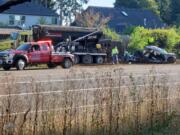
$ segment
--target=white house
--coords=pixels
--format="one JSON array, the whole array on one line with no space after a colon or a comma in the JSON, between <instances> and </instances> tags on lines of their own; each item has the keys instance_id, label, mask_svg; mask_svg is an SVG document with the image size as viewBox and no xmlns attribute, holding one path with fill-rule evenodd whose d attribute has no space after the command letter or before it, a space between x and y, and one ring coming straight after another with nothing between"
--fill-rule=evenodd
<instances>
[{"instance_id":1,"label":"white house","mask_svg":"<svg viewBox=\"0 0 180 135\"><path fill-rule=\"evenodd\" d=\"M54 24L59 24L59 18L58 14L54 11L41 5L36 4L31 2L27 2L13 6L9 9L5 11L0 14L0 25L7 26L18 26L22 28L28 29L29 28L33 25L38 24L47 24L52 25L50 24L56 25Z\"/></svg>"}]
</instances>

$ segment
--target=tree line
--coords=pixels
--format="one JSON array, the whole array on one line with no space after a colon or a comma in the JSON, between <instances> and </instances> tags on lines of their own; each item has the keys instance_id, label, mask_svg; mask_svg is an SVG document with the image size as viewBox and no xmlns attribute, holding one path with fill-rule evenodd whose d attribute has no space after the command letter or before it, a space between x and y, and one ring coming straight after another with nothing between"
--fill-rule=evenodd
<instances>
[{"instance_id":1,"label":"tree line","mask_svg":"<svg viewBox=\"0 0 180 135\"><path fill-rule=\"evenodd\" d=\"M158 15L162 18L163 21L170 25L180 25L180 0L116 0L114 4L114 5L117 9L118 7L133 8L137 8L148 9L152 10ZM36 3L42 4L46 7L56 10L59 14L61 19L61 25L63 22L67 22L71 23L77 14L78 13L80 13L83 9L83 5L88 3L89 0L31 0Z\"/></svg>"},{"instance_id":2,"label":"tree line","mask_svg":"<svg viewBox=\"0 0 180 135\"><path fill-rule=\"evenodd\" d=\"M116 0L114 6L118 8L118 7L133 8L151 9L152 10L161 17L163 21L170 25L180 25L180 0Z\"/></svg>"},{"instance_id":3,"label":"tree line","mask_svg":"<svg viewBox=\"0 0 180 135\"><path fill-rule=\"evenodd\" d=\"M80 13L83 9L83 5L88 3L89 0L32 0L32 2L39 4L41 4L56 11L57 11L60 16L61 20L60 18L60 24L67 23L71 23L75 17L77 13Z\"/></svg>"}]
</instances>

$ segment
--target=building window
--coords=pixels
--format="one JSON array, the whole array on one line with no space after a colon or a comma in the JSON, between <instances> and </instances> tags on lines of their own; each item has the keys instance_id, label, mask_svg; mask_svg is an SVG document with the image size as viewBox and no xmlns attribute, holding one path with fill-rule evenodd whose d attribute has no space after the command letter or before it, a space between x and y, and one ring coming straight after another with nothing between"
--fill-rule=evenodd
<instances>
[{"instance_id":1,"label":"building window","mask_svg":"<svg viewBox=\"0 0 180 135\"><path fill-rule=\"evenodd\" d=\"M10 15L9 18L9 25L14 25L15 21L14 23L15 18L14 15Z\"/></svg>"},{"instance_id":2,"label":"building window","mask_svg":"<svg viewBox=\"0 0 180 135\"><path fill-rule=\"evenodd\" d=\"M25 16L21 16L21 25L25 24L26 18Z\"/></svg>"},{"instance_id":3,"label":"building window","mask_svg":"<svg viewBox=\"0 0 180 135\"><path fill-rule=\"evenodd\" d=\"M56 17L52 17L52 24L57 24L57 18Z\"/></svg>"},{"instance_id":4,"label":"building window","mask_svg":"<svg viewBox=\"0 0 180 135\"><path fill-rule=\"evenodd\" d=\"M15 15L10 15L9 18L9 25L21 25L25 24L26 17L25 16Z\"/></svg>"}]
</instances>

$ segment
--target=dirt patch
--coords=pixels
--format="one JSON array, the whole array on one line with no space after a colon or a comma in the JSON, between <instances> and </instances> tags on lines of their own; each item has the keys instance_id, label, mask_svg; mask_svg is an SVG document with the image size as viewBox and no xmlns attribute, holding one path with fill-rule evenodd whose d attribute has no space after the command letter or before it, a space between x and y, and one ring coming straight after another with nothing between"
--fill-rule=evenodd
<instances>
[{"instance_id":1,"label":"dirt patch","mask_svg":"<svg viewBox=\"0 0 180 135\"><path fill-rule=\"evenodd\" d=\"M176 64L180 64L180 59L177 59Z\"/></svg>"}]
</instances>

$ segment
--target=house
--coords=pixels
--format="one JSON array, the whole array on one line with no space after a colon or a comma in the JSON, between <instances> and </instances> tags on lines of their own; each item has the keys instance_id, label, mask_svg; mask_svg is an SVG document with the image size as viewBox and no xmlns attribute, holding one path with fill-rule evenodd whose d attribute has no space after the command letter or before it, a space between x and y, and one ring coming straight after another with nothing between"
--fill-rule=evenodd
<instances>
[{"instance_id":1,"label":"house","mask_svg":"<svg viewBox=\"0 0 180 135\"><path fill-rule=\"evenodd\" d=\"M103 17L110 17L110 21L108 22L108 26L112 29L116 31L118 33L124 33L128 28L136 26L142 26L146 28L150 28L152 29L157 28L161 28L165 27L165 25L158 16L154 12L150 10L140 9L119 8L104 7L100 7L90 6L83 12L89 12L98 13Z\"/></svg>"},{"instance_id":2,"label":"house","mask_svg":"<svg viewBox=\"0 0 180 135\"><path fill-rule=\"evenodd\" d=\"M39 24L59 24L58 14L54 11L41 5L36 4L31 2L25 2L11 7L10 9L6 10L0 14L0 25L3 26L18 26L24 29L29 29L32 25Z\"/></svg>"}]
</instances>

